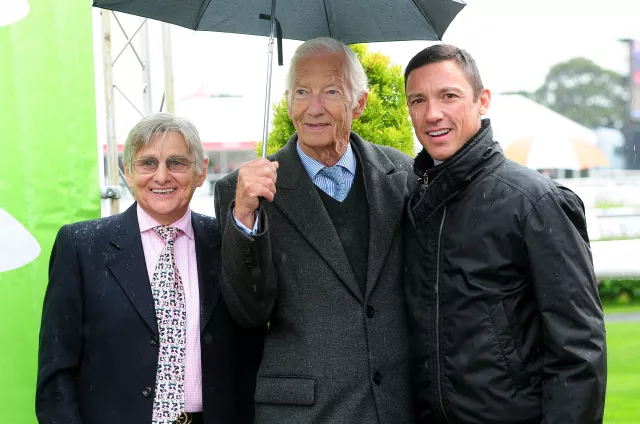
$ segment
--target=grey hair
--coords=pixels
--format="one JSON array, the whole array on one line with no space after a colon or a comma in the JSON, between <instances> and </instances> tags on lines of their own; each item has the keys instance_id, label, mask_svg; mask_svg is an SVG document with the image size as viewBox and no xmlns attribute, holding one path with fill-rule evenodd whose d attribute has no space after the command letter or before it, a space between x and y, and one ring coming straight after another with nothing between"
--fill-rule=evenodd
<instances>
[{"instance_id":1,"label":"grey hair","mask_svg":"<svg viewBox=\"0 0 640 424\"><path fill-rule=\"evenodd\" d=\"M338 54L344 54L346 58L347 70L347 74L352 102L351 108L354 109L360 97L369 91L368 83L368 79L363 67L354 51L346 45L341 42L331 38L325 37L319 37L305 42L297 48L291 60L286 79L287 101L288 106L290 106L292 96L293 86L296 76L298 62L309 55L329 53Z\"/></svg>"},{"instance_id":2,"label":"grey hair","mask_svg":"<svg viewBox=\"0 0 640 424\"><path fill-rule=\"evenodd\" d=\"M200 139L199 134L194 124L188 120L169 113L158 113L143 118L132 128L125 143L123 158L123 165L133 172L133 159L138 152L152 141L156 136L161 135L163 139L167 132L176 132L182 135L186 143L189 154L194 154L197 166L201 172L206 171L203 169L204 163L204 149Z\"/></svg>"}]
</instances>

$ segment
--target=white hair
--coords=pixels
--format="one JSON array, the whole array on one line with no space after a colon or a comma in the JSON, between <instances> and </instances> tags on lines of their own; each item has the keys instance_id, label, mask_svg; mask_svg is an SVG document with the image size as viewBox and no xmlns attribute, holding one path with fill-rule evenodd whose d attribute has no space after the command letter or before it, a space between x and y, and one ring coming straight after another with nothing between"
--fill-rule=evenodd
<instances>
[{"instance_id":1,"label":"white hair","mask_svg":"<svg viewBox=\"0 0 640 424\"><path fill-rule=\"evenodd\" d=\"M291 60L286 79L287 101L288 106L290 106L297 69L297 65L300 60L310 55L330 53L337 54L344 54L346 58L348 80L352 102L351 109L355 108L359 99L369 91L367 76L357 56L351 48L341 42L331 38L325 37L319 37L305 42L297 48Z\"/></svg>"},{"instance_id":2,"label":"white hair","mask_svg":"<svg viewBox=\"0 0 640 424\"><path fill-rule=\"evenodd\" d=\"M125 143L123 158L123 165L129 168L130 173L133 171L133 159L137 153L154 139L158 135L165 136L167 132L176 132L182 135L186 143L187 149L189 154L194 154L198 169L203 173L204 159L204 149L200 139L199 134L194 124L188 120L169 113L158 113L143 118L132 128Z\"/></svg>"}]
</instances>

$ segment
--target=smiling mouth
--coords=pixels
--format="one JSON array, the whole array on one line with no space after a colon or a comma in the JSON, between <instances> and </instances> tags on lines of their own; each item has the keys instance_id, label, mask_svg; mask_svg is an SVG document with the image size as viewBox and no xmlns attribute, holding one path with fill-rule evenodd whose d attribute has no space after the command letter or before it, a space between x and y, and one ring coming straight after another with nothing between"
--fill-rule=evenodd
<instances>
[{"instance_id":1,"label":"smiling mouth","mask_svg":"<svg viewBox=\"0 0 640 424\"><path fill-rule=\"evenodd\" d=\"M174 189L152 189L151 191L155 194L167 195L172 193L176 190Z\"/></svg>"},{"instance_id":2,"label":"smiling mouth","mask_svg":"<svg viewBox=\"0 0 640 424\"><path fill-rule=\"evenodd\" d=\"M438 137L443 136L447 134L452 130L448 129L442 129L442 130L427 132L428 135L432 137Z\"/></svg>"},{"instance_id":3,"label":"smiling mouth","mask_svg":"<svg viewBox=\"0 0 640 424\"><path fill-rule=\"evenodd\" d=\"M304 125L312 129L322 129L331 125L329 124L324 123L312 124L308 123Z\"/></svg>"}]
</instances>

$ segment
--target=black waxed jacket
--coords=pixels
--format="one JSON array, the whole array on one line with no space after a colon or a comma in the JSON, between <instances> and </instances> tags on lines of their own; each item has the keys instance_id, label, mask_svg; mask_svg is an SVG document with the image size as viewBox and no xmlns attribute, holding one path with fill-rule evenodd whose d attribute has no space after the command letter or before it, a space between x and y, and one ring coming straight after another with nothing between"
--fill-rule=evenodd
<instances>
[{"instance_id":1,"label":"black waxed jacket","mask_svg":"<svg viewBox=\"0 0 640 424\"><path fill-rule=\"evenodd\" d=\"M424 182L409 204L405 229L405 286L411 318L412 356L417 423L491 424L591 424L602 423L606 383L606 355L603 313L596 286L582 201L573 192L536 172L506 159L498 143L494 141L489 121L485 119L478 134L450 159L436 167L425 150L415 159L415 170Z\"/></svg>"}]
</instances>

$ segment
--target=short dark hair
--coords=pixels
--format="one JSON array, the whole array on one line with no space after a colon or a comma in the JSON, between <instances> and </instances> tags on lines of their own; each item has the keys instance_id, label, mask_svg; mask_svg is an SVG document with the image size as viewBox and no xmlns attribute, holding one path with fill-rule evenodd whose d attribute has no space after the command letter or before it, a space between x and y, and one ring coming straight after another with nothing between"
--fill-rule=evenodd
<instances>
[{"instance_id":1,"label":"short dark hair","mask_svg":"<svg viewBox=\"0 0 640 424\"><path fill-rule=\"evenodd\" d=\"M437 44L424 49L415 55L409 62L405 70L404 77L406 91L407 80L411 72L416 69L426 65L451 60L456 62L465 75L473 90L476 100L481 95L484 88L476 63L472 56L466 51L455 46L446 44Z\"/></svg>"}]
</instances>

